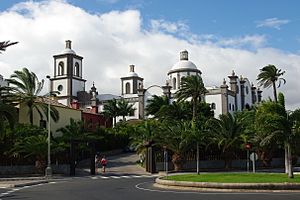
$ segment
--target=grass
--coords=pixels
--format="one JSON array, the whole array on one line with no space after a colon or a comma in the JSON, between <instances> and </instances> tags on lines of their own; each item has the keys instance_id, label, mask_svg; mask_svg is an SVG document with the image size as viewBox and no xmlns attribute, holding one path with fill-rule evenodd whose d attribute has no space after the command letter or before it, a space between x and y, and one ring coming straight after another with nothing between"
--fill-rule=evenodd
<instances>
[{"instance_id":1,"label":"grass","mask_svg":"<svg viewBox=\"0 0 300 200\"><path fill-rule=\"evenodd\" d=\"M207 182L228 183L282 183L286 182L293 183L300 183L300 175L294 175L294 179L289 179L287 175L288 174L270 173L206 173L208 174L204 173L199 175L195 174L190 174L178 175L170 176L163 178L166 180L184 181L197 182Z\"/></svg>"}]
</instances>

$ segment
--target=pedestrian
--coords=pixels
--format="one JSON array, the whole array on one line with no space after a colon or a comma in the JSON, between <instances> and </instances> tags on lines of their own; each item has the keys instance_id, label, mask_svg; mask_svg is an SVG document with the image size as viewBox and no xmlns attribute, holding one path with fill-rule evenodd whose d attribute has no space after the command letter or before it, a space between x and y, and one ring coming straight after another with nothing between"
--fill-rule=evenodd
<instances>
[{"instance_id":1,"label":"pedestrian","mask_svg":"<svg viewBox=\"0 0 300 200\"><path fill-rule=\"evenodd\" d=\"M102 169L102 173L105 173L106 168L107 164L107 159L106 161L105 155L104 155L101 160L100 163L101 161Z\"/></svg>"}]
</instances>

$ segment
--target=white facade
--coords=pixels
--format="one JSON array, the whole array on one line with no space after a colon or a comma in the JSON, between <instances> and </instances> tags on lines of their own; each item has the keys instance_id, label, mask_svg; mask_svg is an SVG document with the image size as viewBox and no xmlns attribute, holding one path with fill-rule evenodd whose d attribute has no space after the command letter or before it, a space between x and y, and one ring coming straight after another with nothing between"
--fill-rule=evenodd
<instances>
[{"instance_id":1,"label":"white facade","mask_svg":"<svg viewBox=\"0 0 300 200\"><path fill-rule=\"evenodd\" d=\"M2 75L0 75L0 87L7 86L8 86L8 84L6 80L4 79Z\"/></svg>"}]
</instances>

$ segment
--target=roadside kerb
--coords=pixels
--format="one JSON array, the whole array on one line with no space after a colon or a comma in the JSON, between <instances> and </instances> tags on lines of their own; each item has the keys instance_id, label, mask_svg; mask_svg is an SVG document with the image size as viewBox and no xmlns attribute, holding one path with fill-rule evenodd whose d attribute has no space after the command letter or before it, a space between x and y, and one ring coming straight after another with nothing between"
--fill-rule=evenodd
<instances>
[{"instance_id":1,"label":"roadside kerb","mask_svg":"<svg viewBox=\"0 0 300 200\"><path fill-rule=\"evenodd\" d=\"M191 189L195 188L206 189L226 189L230 190L234 189L241 190L299 190L300 192L300 183L227 183L205 182L195 182L181 181L165 180L161 179L164 177L157 177L155 181L157 186L162 187L160 186L171 187L179 187L176 189L187 189L191 188Z\"/></svg>"}]
</instances>

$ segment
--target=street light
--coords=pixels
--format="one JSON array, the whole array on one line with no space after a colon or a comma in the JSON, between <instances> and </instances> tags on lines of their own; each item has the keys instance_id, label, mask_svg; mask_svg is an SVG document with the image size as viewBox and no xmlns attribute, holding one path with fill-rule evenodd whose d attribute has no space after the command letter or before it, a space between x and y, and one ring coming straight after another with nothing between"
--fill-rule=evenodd
<instances>
[{"instance_id":1,"label":"street light","mask_svg":"<svg viewBox=\"0 0 300 200\"><path fill-rule=\"evenodd\" d=\"M48 158L47 167L45 171L45 176L47 177L51 177L52 175L51 160L51 156L50 153L51 155L50 143L51 133L50 126L51 128L50 119L51 121L50 116L50 99L51 85L50 76L48 75L47 74L46 78L49 79L49 91L48 108L48 140L47 138L48 146Z\"/></svg>"}]
</instances>

